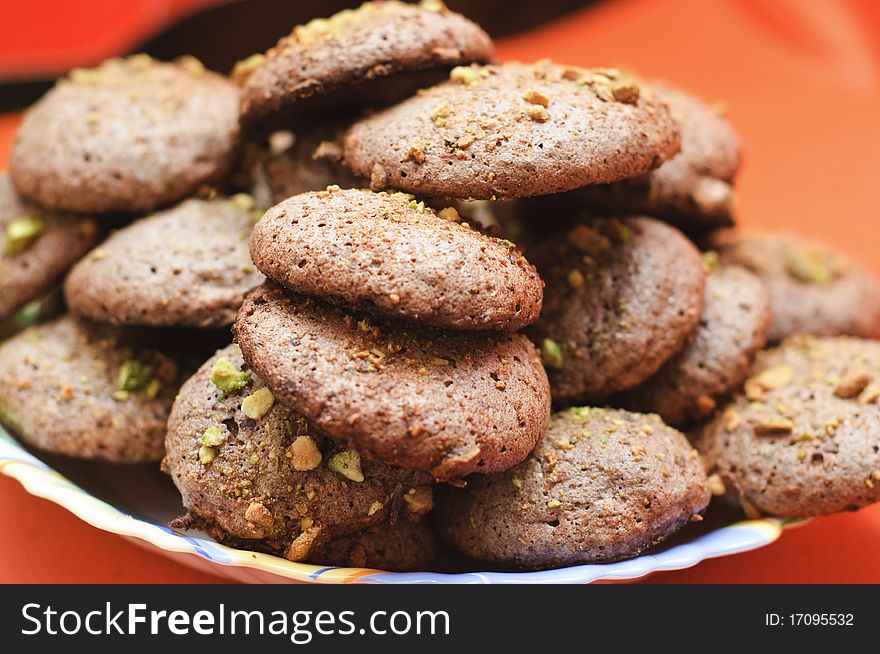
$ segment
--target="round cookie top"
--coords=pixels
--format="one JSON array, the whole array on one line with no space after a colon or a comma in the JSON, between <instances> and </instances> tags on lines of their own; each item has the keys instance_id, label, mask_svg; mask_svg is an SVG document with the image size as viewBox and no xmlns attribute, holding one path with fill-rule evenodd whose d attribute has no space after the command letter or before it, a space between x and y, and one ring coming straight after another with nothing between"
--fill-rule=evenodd
<instances>
[{"instance_id":1,"label":"round cookie top","mask_svg":"<svg viewBox=\"0 0 880 654\"><path fill-rule=\"evenodd\" d=\"M638 385L656 372L664 362L677 352L698 321L703 304L705 271L699 252L680 232L656 220L638 217L621 219L591 219L552 237L528 252L546 283L542 316L530 329L529 335L540 348L550 379L554 402L568 404L602 400L614 393Z\"/></svg>"},{"instance_id":2,"label":"round cookie top","mask_svg":"<svg viewBox=\"0 0 880 654\"><path fill-rule=\"evenodd\" d=\"M146 211L189 195L202 186L219 181L231 167L239 137L238 110L239 93L236 86L223 77L205 70L198 61L188 56L173 63L158 62L143 54L121 59L111 59L94 69L74 69L26 113L10 155L10 174L19 193L50 209L97 213Z\"/></svg>"},{"instance_id":3,"label":"round cookie top","mask_svg":"<svg viewBox=\"0 0 880 654\"><path fill-rule=\"evenodd\" d=\"M668 105L670 114L679 126L681 134L681 151L651 173L612 184L585 187L575 192L576 200L603 212L620 213L643 213L661 218L683 229L702 231L732 225L733 183L740 161L739 145L736 134L717 106L709 106L696 97L658 82L646 83Z\"/></svg>"},{"instance_id":4,"label":"round cookie top","mask_svg":"<svg viewBox=\"0 0 880 654\"><path fill-rule=\"evenodd\" d=\"M26 202L17 195L6 174L0 174L0 321L11 315L24 304L45 294L74 262L83 256L100 239L101 231L97 222L89 218L61 215L47 211Z\"/></svg>"},{"instance_id":5,"label":"round cookie top","mask_svg":"<svg viewBox=\"0 0 880 654\"><path fill-rule=\"evenodd\" d=\"M66 316L55 321L28 329L0 345L0 420L28 443L43 450L74 457L125 463L160 461L164 450L165 425L177 388L178 364L157 348L151 337L143 333L89 323Z\"/></svg>"},{"instance_id":6,"label":"round cookie top","mask_svg":"<svg viewBox=\"0 0 880 654\"><path fill-rule=\"evenodd\" d=\"M545 429L550 410L549 386L535 348L523 335L513 334L432 331L399 324L384 324L353 316L331 306L301 296L285 294L280 287L268 283L248 294L233 331L246 359L279 400L304 417L321 433L356 449L367 457L414 470L430 471L439 481L456 480L473 472L491 473L508 468L523 460Z\"/></svg>"},{"instance_id":7,"label":"round cookie top","mask_svg":"<svg viewBox=\"0 0 880 654\"><path fill-rule=\"evenodd\" d=\"M306 560L312 548L329 539L373 526L401 513L422 514L432 507L431 477L362 459L357 453L316 434L307 421L278 403L259 377L244 364L239 348L233 344L217 352L183 385L168 420L167 451L163 466L172 476L193 519L222 542L253 541L245 547L265 549L294 561Z\"/></svg>"},{"instance_id":8,"label":"round cookie top","mask_svg":"<svg viewBox=\"0 0 880 654\"><path fill-rule=\"evenodd\" d=\"M461 221L455 209L447 208L438 213L406 194L341 189L333 185L325 191L299 194L271 208L255 226L250 245L253 262L266 276L296 292L317 297L360 310L403 318L422 324L453 329L515 331L537 320L541 310L543 284L535 269L512 243L478 232Z\"/></svg>"},{"instance_id":9,"label":"round cookie top","mask_svg":"<svg viewBox=\"0 0 880 654\"><path fill-rule=\"evenodd\" d=\"M78 315L102 322L127 325L220 327L231 324L246 292L261 283L264 279L251 262L248 250L248 242L256 214L250 196L238 195L228 199L203 200L191 199L171 208L144 218L116 232L72 269L65 283L65 296L71 311Z\"/></svg>"},{"instance_id":10,"label":"round cookie top","mask_svg":"<svg viewBox=\"0 0 880 654\"><path fill-rule=\"evenodd\" d=\"M802 517L856 509L880 500L880 404L880 343L851 337L820 337L797 335L786 338L779 347L760 353L741 392L715 418L696 433L695 442L702 455L719 494L727 492L729 499L737 500L750 517L766 514L788 517Z\"/></svg>"},{"instance_id":11,"label":"round cookie top","mask_svg":"<svg viewBox=\"0 0 880 654\"><path fill-rule=\"evenodd\" d=\"M618 410L582 407L553 414L546 434L526 461L501 474L471 478L464 489L449 489L439 498L435 514L439 535L457 550L474 558L508 563L527 568L543 568L590 562L605 562L635 556L668 536L706 508L710 494L700 459L683 434L663 424L659 417Z\"/></svg>"},{"instance_id":12,"label":"round cookie top","mask_svg":"<svg viewBox=\"0 0 880 654\"><path fill-rule=\"evenodd\" d=\"M232 77L243 87L241 114L243 122L251 123L310 98L355 85L427 69L446 68L460 64L487 61L492 57L493 45L488 35L477 25L459 14L449 11L440 0L425 0L420 5L389 0L368 2L355 9L344 10L327 19L317 19L297 27L264 55L255 55L237 65Z\"/></svg>"},{"instance_id":13,"label":"round cookie top","mask_svg":"<svg viewBox=\"0 0 880 654\"><path fill-rule=\"evenodd\" d=\"M437 555L436 538L425 520L398 520L393 526L389 523L384 523L349 536L342 537L328 542L318 547L310 553L308 562L320 565L377 569L397 572L427 570Z\"/></svg>"},{"instance_id":14,"label":"round cookie top","mask_svg":"<svg viewBox=\"0 0 880 654\"><path fill-rule=\"evenodd\" d=\"M770 295L773 318L769 333L769 340L776 343L793 333L807 333L823 336L847 335L873 338L880 335L880 288L873 276L844 256L823 245L793 235L721 232L710 237L709 246L715 248L723 262L742 265L758 275L765 282Z\"/></svg>"},{"instance_id":15,"label":"round cookie top","mask_svg":"<svg viewBox=\"0 0 880 654\"><path fill-rule=\"evenodd\" d=\"M393 188L419 194L468 199L498 199L559 193L589 184L606 183L646 173L674 155L679 149L679 133L666 105L652 91L615 69L590 70L542 62L535 64L510 63L499 65L459 67L452 70L450 79L399 104L354 123L344 139L344 161L357 175L370 178L374 190Z\"/></svg>"},{"instance_id":16,"label":"round cookie top","mask_svg":"<svg viewBox=\"0 0 880 654\"><path fill-rule=\"evenodd\" d=\"M710 267L706 282L704 306L698 323L681 350L664 364L656 374L618 399L624 406L641 411L656 412L669 424L680 425L705 418L715 409L718 400L739 387L744 380L757 352L764 346L771 319L770 303L767 291L760 279L745 269L737 266L718 266L716 258L707 256Z\"/></svg>"}]
</instances>

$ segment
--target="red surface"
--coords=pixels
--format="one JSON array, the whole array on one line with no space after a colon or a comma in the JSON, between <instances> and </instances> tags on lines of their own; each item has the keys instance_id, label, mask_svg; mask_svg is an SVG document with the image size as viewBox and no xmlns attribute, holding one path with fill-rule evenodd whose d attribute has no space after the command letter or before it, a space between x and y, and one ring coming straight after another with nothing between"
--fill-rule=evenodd
<instances>
[{"instance_id":1,"label":"red surface","mask_svg":"<svg viewBox=\"0 0 880 654\"><path fill-rule=\"evenodd\" d=\"M627 65L649 75L665 77L711 100L723 99L742 138L745 160L738 188L739 219L746 227L791 229L823 239L844 250L879 274L880 194L876 189L880 158L880 3L867 0L621 0L591 9L500 46L502 57L527 60L545 57L587 65ZM28 496L14 481L0 478L0 582L197 582L211 579L87 526L53 504ZM654 575L649 582L880 582L880 505L856 513L818 519L806 526L785 533L780 541L762 550L708 562L690 570ZM113 24L140 25L143 7L162 5L180 10L205 0L163 3L158 0L124 3L132 13L124 13L121 3L91 1L87 3L27 2L29 20L0 21L0 71L11 61L50 61L54 55L39 54L34 44L49 44L65 32L67 52L83 51L82 42L101 43ZM81 6L115 8L80 32L69 29ZM0 168L4 164L14 120L0 118ZM76 6L50 16L44 7ZM117 43L126 42L121 29L113 32Z\"/></svg>"}]
</instances>

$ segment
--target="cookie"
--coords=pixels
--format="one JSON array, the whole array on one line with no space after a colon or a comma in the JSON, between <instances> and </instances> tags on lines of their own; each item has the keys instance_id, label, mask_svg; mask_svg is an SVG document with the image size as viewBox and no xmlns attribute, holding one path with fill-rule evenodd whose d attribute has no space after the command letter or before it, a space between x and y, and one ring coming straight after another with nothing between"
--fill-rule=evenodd
<instances>
[{"instance_id":1,"label":"cookie","mask_svg":"<svg viewBox=\"0 0 880 654\"><path fill-rule=\"evenodd\" d=\"M822 244L789 234L776 234L721 232L711 235L709 246L717 249L722 262L743 265L764 280L770 294L773 318L768 339L776 344L791 333L807 333L823 336L847 335L874 338L880 336L880 287L874 277L851 260Z\"/></svg>"},{"instance_id":2,"label":"cookie","mask_svg":"<svg viewBox=\"0 0 880 654\"><path fill-rule=\"evenodd\" d=\"M437 555L436 539L426 521L398 520L393 526L389 523L384 523L358 533L330 541L316 548L310 553L308 562L319 565L376 569L401 572L427 570Z\"/></svg>"},{"instance_id":3,"label":"cookie","mask_svg":"<svg viewBox=\"0 0 880 654\"><path fill-rule=\"evenodd\" d=\"M138 221L116 232L71 270L64 287L66 299L71 311L81 316L98 321L125 325L221 327L232 323L246 291L260 284L264 279L251 262L248 250L248 242L255 218L252 199L244 194L228 199L203 200L192 199Z\"/></svg>"},{"instance_id":4,"label":"cookie","mask_svg":"<svg viewBox=\"0 0 880 654\"><path fill-rule=\"evenodd\" d=\"M47 293L74 262L86 254L100 239L101 231L98 223L92 219L58 214L44 210L24 201L17 195L5 173L0 175L0 281L0 321L10 316L26 303Z\"/></svg>"},{"instance_id":5,"label":"cookie","mask_svg":"<svg viewBox=\"0 0 880 654\"><path fill-rule=\"evenodd\" d=\"M644 174L679 152L678 129L666 106L655 94L624 74L612 69L590 70L543 62L529 65L515 63L454 68L449 79L395 106L358 121L349 129L344 140L344 163L356 174L370 179L373 190L392 188L418 194L467 199L499 199L559 193L590 184L605 183Z\"/></svg>"},{"instance_id":6,"label":"cookie","mask_svg":"<svg viewBox=\"0 0 880 654\"><path fill-rule=\"evenodd\" d=\"M614 393L636 386L650 377L680 349L699 319L703 304L705 272L699 252L679 231L658 221L648 218L635 217L622 219L592 219L557 234L528 251L546 284L542 315L527 333L540 348L550 379L554 402L564 404L602 401Z\"/></svg>"},{"instance_id":7,"label":"cookie","mask_svg":"<svg viewBox=\"0 0 880 654\"><path fill-rule=\"evenodd\" d=\"M513 243L482 234L460 220L454 208L436 212L408 195L344 189L332 185L325 191L299 194L271 208L255 226L250 245L253 262L266 276L293 291L331 301L358 310L401 318L426 325L453 329L515 331L537 320L541 307L543 282Z\"/></svg>"},{"instance_id":8,"label":"cookie","mask_svg":"<svg viewBox=\"0 0 880 654\"><path fill-rule=\"evenodd\" d=\"M508 563L523 568L545 568L583 563L606 562L632 557L666 538L704 510L711 497L700 459L683 434L669 427L656 416L611 409L572 408L553 415L546 434L526 461L512 469L496 475L470 478L465 489L449 489L439 496L434 516L439 535L455 549L477 559Z\"/></svg>"},{"instance_id":9,"label":"cookie","mask_svg":"<svg viewBox=\"0 0 880 654\"><path fill-rule=\"evenodd\" d=\"M239 348L233 345L216 352L182 387L169 417L164 466L181 493L190 518L177 523L201 526L221 542L278 554L297 562L309 557L313 548L330 539L370 527L401 514L421 515L432 507L431 477L363 459L357 453L316 434L306 420L278 403L257 374L244 365Z\"/></svg>"},{"instance_id":10,"label":"cookie","mask_svg":"<svg viewBox=\"0 0 880 654\"><path fill-rule=\"evenodd\" d=\"M716 106L708 106L698 98L660 83L652 82L647 85L668 105L670 113L681 129L681 149L679 154L648 174L612 184L591 186L573 192L571 200L600 212L645 214L660 218L688 231L703 231L733 225L733 182L740 164L739 143L733 128Z\"/></svg>"},{"instance_id":11,"label":"cookie","mask_svg":"<svg viewBox=\"0 0 880 654\"><path fill-rule=\"evenodd\" d=\"M237 87L225 78L205 70L198 61L188 56L173 63L158 62L143 54L121 59L111 59L94 69L75 69L27 112L13 144L10 160L10 175L20 194L49 209L99 213L148 211L189 195L201 187L218 182L231 169L239 136L238 111L239 94Z\"/></svg>"},{"instance_id":12,"label":"cookie","mask_svg":"<svg viewBox=\"0 0 880 654\"><path fill-rule=\"evenodd\" d=\"M717 402L742 384L757 353L765 344L771 317L769 296L762 282L755 275L738 266L718 266L714 258L706 257L712 263L706 282L704 305L698 324L688 338L682 350L666 362L654 376L615 400L630 409L658 413L667 424L680 425L705 418L715 409Z\"/></svg>"},{"instance_id":13,"label":"cookie","mask_svg":"<svg viewBox=\"0 0 880 654\"><path fill-rule=\"evenodd\" d=\"M162 458L166 422L177 388L178 366L175 360L156 348L155 339L144 333L90 323L65 316L57 320L28 329L0 345L0 421L27 443L42 450L84 459L99 459L121 463L154 462Z\"/></svg>"},{"instance_id":14,"label":"cookie","mask_svg":"<svg viewBox=\"0 0 880 654\"><path fill-rule=\"evenodd\" d=\"M760 353L742 392L736 395L723 410L695 435L695 444L703 456L714 492L740 504L750 518L765 514L787 517L803 517L856 509L880 500L880 359L880 343L852 337L821 337L797 335L785 339L779 347Z\"/></svg>"},{"instance_id":15,"label":"cookie","mask_svg":"<svg viewBox=\"0 0 880 654\"><path fill-rule=\"evenodd\" d=\"M233 330L246 360L281 402L304 417L321 433L359 451L364 456L414 470L428 471L439 480L456 480L473 472L491 473L508 468L523 460L545 429L550 409L549 387L535 348L520 334L443 332L371 321L303 296L287 295L279 287L268 283L248 294Z\"/></svg>"},{"instance_id":16,"label":"cookie","mask_svg":"<svg viewBox=\"0 0 880 654\"><path fill-rule=\"evenodd\" d=\"M494 47L489 37L480 27L458 14L450 11L438 0L412 4L390 0L368 2L353 10L344 10L327 19L317 19L297 27L264 55L256 55L238 64L232 74L243 88L241 107L242 121L249 124L309 100L343 92L345 100L335 99L334 105L350 105L351 98L345 92L352 87L389 80L392 86L402 83L399 89L383 83L380 93L370 84L372 101L392 90L389 100L405 97L420 87L400 78L423 71L444 71L455 65L489 61ZM419 85L425 76L415 75L412 81Z\"/></svg>"}]
</instances>

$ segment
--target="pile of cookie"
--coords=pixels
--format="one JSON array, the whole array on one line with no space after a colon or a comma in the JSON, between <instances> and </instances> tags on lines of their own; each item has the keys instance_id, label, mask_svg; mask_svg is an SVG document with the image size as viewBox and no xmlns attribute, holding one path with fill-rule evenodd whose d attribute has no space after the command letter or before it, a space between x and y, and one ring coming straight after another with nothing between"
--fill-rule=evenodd
<instances>
[{"instance_id":1,"label":"pile of cookie","mask_svg":"<svg viewBox=\"0 0 880 654\"><path fill-rule=\"evenodd\" d=\"M25 329L0 345L0 420L27 444L56 454L126 463L161 463L182 495L186 513L173 526L205 530L222 543L312 563L407 570L433 567L439 544L484 563L532 569L634 557L703 515L713 495L750 515L807 516L856 509L880 499L880 327L880 290L871 275L828 248L793 237L733 231L732 187L739 163L738 140L721 110L670 86L615 69L536 63L494 63L492 42L480 27L434 0L413 4L387 0L298 26L272 49L239 63L229 78L206 70L192 57L162 63L142 54L71 72L27 113L13 145L9 177L0 178L0 319L29 310L62 279L66 314Z\"/></svg>"}]
</instances>

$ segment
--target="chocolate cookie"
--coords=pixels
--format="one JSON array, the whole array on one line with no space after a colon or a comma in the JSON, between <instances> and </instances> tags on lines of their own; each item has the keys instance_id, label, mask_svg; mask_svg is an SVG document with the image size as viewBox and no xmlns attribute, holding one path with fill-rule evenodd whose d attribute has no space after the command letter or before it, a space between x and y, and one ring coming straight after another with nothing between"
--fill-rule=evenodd
<instances>
[{"instance_id":1,"label":"chocolate cookie","mask_svg":"<svg viewBox=\"0 0 880 654\"><path fill-rule=\"evenodd\" d=\"M256 225L251 240L251 256L259 270L288 289L358 309L408 319L422 324L453 329L515 331L537 320L541 308L543 284L536 271L511 242L489 237L460 222L454 208L437 213L408 195L344 189L332 185L325 191L299 194L271 208Z\"/></svg>"},{"instance_id":2,"label":"chocolate cookie","mask_svg":"<svg viewBox=\"0 0 880 654\"><path fill-rule=\"evenodd\" d=\"M788 335L801 332L824 336L848 335L872 338L880 336L880 287L870 274L847 258L824 245L791 235L721 233L713 234L709 241L709 247L716 248L722 261L742 265L757 274L765 283L770 294L773 318L768 337L771 342L778 342Z\"/></svg>"},{"instance_id":3,"label":"chocolate cookie","mask_svg":"<svg viewBox=\"0 0 880 654\"><path fill-rule=\"evenodd\" d=\"M314 549L309 555L308 562L319 565L378 569L390 571L415 571L428 569L436 556L436 539L428 524L424 521L399 520L393 526L388 522L352 535L332 540Z\"/></svg>"},{"instance_id":4,"label":"chocolate cookie","mask_svg":"<svg viewBox=\"0 0 880 654\"><path fill-rule=\"evenodd\" d=\"M173 63L158 62L142 54L123 59L111 59L94 69L75 69L27 112L15 139L10 158L10 173L18 192L41 205L53 209L81 212L141 212L180 199L204 185L218 182L232 166L239 135L237 87L225 78L205 70L198 61L188 56Z\"/></svg>"},{"instance_id":5,"label":"chocolate cookie","mask_svg":"<svg viewBox=\"0 0 880 654\"><path fill-rule=\"evenodd\" d=\"M429 476L362 459L357 453L316 434L305 419L281 405L256 374L244 365L239 347L232 345L217 352L182 387L169 417L163 468L171 474L190 517L178 523L182 527L188 522L205 528L219 541L278 554L296 562L311 557L312 549L327 540L376 525L402 513L420 515L430 510L433 502Z\"/></svg>"},{"instance_id":6,"label":"chocolate cookie","mask_svg":"<svg viewBox=\"0 0 880 654\"><path fill-rule=\"evenodd\" d=\"M427 0L417 5L391 0L368 2L353 10L344 10L327 19L317 19L297 27L264 55L256 55L238 64L232 77L243 86L241 113L244 123L251 123L311 98L390 78L395 86L405 74L422 71L445 70L454 65L489 61L494 47L489 37L480 27L458 14L450 11L438 0ZM407 81L390 96L402 99L419 87ZM381 94L372 88L372 98L386 93L388 85L383 85ZM414 81L419 84L425 77L416 75Z\"/></svg>"},{"instance_id":7,"label":"chocolate cookie","mask_svg":"<svg viewBox=\"0 0 880 654\"><path fill-rule=\"evenodd\" d=\"M592 562L605 562L636 556L652 545L659 543L705 509L711 497L700 459L683 434L663 424L659 417L618 410L586 407L570 409L552 416L547 433L527 460L510 470L496 475L471 478L464 489L448 489L438 499L435 515L439 535L457 550L474 558L508 563L525 568L542 568Z\"/></svg>"},{"instance_id":8,"label":"chocolate cookie","mask_svg":"<svg viewBox=\"0 0 880 654\"><path fill-rule=\"evenodd\" d=\"M356 317L318 301L284 293L280 287L268 283L247 295L234 329L245 358L279 400L304 417L321 433L360 451L365 457L415 470L429 471L439 480L455 480L473 472L491 473L508 468L523 460L544 431L550 411L549 386L535 349L524 336L514 334L443 332L374 322Z\"/></svg>"},{"instance_id":9,"label":"chocolate cookie","mask_svg":"<svg viewBox=\"0 0 880 654\"><path fill-rule=\"evenodd\" d=\"M454 68L450 79L399 104L353 124L344 141L344 161L357 175L370 178L374 190L393 188L419 194L458 198L497 199L558 193L589 184L604 183L644 174L679 152L679 134L666 105L654 93L618 71L610 69L589 70L544 62L530 65L514 63Z\"/></svg>"},{"instance_id":10,"label":"chocolate cookie","mask_svg":"<svg viewBox=\"0 0 880 654\"><path fill-rule=\"evenodd\" d=\"M715 409L718 400L739 387L745 378L757 352L764 346L771 319L769 296L762 282L754 275L739 266L717 266L717 260L709 259L714 262L706 281L704 306L699 322L680 351L665 363L655 375L618 399L621 404L635 410L658 413L668 424L679 425L705 418Z\"/></svg>"},{"instance_id":11,"label":"chocolate cookie","mask_svg":"<svg viewBox=\"0 0 880 654\"><path fill-rule=\"evenodd\" d=\"M695 444L703 456L715 492L739 503L750 517L766 514L787 517L802 517L856 509L880 500L880 357L880 343L851 337L817 337L797 334L786 339L779 347L760 353L743 390L695 436Z\"/></svg>"},{"instance_id":12,"label":"chocolate cookie","mask_svg":"<svg viewBox=\"0 0 880 654\"><path fill-rule=\"evenodd\" d=\"M740 161L738 140L730 124L716 107L709 107L698 98L653 81L649 86L668 105L670 113L680 126L682 151L657 169L645 175L608 185L589 186L574 192L571 199L601 212L645 214L661 218L683 229L699 231L733 225L732 211L733 199L732 186Z\"/></svg>"},{"instance_id":13,"label":"chocolate cookie","mask_svg":"<svg viewBox=\"0 0 880 654\"><path fill-rule=\"evenodd\" d=\"M151 337L143 333L89 323L66 316L52 322L30 328L0 345L0 420L26 442L43 450L74 457L126 463L159 461L162 457L165 425L177 388L178 367L175 361L155 348L156 344Z\"/></svg>"},{"instance_id":14,"label":"chocolate cookie","mask_svg":"<svg viewBox=\"0 0 880 654\"><path fill-rule=\"evenodd\" d=\"M28 302L45 294L76 260L83 256L99 240L101 231L97 222L88 218L61 215L44 210L24 201L17 195L5 174L0 174L0 289L0 322Z\"/></svg>"},{"instance_id":15,"label":"chocolate cookie","mask_svg":"<svg viewBox=\"0 0 880 654\"><path fill-rule=\"evenodd\" d=\"M246 291L260 284L264 279L251 262L248 250L248 241L255 219L252 197L239 195L229 199L202 200L192 199L138 221L118 231L73 268L65 282L65 294L70 310L78 315L102 322L131 325L221 327L232 323Z\"/></svg>"},{"instance_id":16,"label":"chocolate cookie","mask_svg":"<svg viewBox=\"0 0 880 654\"><path fill-rule=\"evenodd\" d=\"M695 247L677 230L651 218L590 219L528 250L546 284L543 312L539 320L530 328L529 335L540 348L550 379L554 402L565 404L601 401L614 393L637 385L652 376L662 364L679 350L698 321L703 304L705 273L701 258Z\"/></svg>"}]
</instances>

